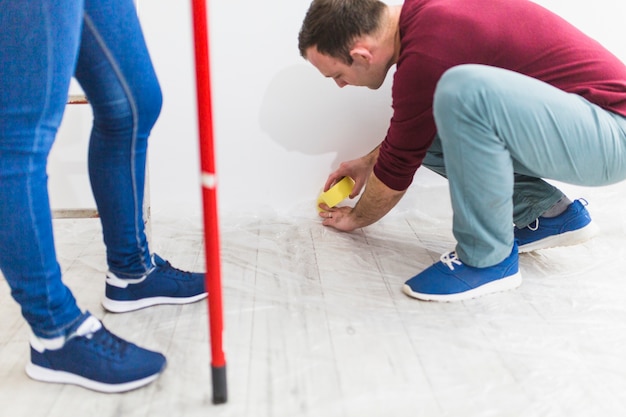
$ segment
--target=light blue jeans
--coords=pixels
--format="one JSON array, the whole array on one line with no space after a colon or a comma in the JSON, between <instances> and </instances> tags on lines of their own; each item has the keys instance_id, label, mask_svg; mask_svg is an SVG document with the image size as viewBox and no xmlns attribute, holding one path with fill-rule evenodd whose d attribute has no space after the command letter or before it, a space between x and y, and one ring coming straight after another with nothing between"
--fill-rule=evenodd
<instances>
[{"instance_id":1,"label":"light blue jeans","mask_svg":"<svg viewBox=\"0 0 626 417\"><path fill-rule=\"evenodd\" d=\"M473 267L487 267L499 263L510 254L514 241L512 221L522 228L561 198L562 193L540 178L550 179L583 186L603 186L626 179L626 118L603 109L574 94L570 94L535 79L510 71L487 66L470 64L455 67L444 73L437 86L434 99L434 113L438 136L425 161L425 165L448 178L453 212L453 232L457 242L456 250L460 260Z\"/></svg>"},{"instance_id":2,"label":"light blue jeans","mask_svg":"<svg viewBox=\"0 0 626 417\"><path fill-rule=\"evenodd\" d=\"M515 172L514 177L513 204L513 222L517 227L522 228L526 227L534 221L563 197L565 196L562 191L540 178L521 174ZM438 134L437 134L423 162L424 166L441 175L447 177L441 140Z\"/></svg>"},{"instance_id":3,"label":"light blue jeans","mask_svg":"<svg viewBox=\"0 0 626 417\"><path fill-rule=\"evenodd\" d=\"M147 138L160 112L162 101L161 91L147 50L132 0L0 0L0 269L11 287L12 295L21 307L23 315L37 336L50 338L62 335L81 314L71 291L63 284L54 246L46 173L47 158L59 126L67 99L70 80L73 74L85 92L92 107L94 116L88 159L90 180L102 224L108 267L120 277L142 276L151 266L150 254L144 230L143 201Z\"/></svg>"}]
</instances>

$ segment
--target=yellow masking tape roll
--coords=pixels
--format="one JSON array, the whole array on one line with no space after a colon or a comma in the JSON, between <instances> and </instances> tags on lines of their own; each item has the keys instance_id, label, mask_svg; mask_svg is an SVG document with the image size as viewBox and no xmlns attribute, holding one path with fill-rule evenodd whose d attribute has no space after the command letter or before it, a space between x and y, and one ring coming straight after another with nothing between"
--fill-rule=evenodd
<instances>
[{"instance_id":1,"label":"yellow masking tape roll","mask_svg":"<svg viewBox=\"0 0 626 417\"><path fill-rule=\"evenodd\" d=\"M349 196L353 189L355 183L353 179L349 177L343 177L341 180L331 187L328 191L321 193L318 199L317 203L318 207L318 211L322 211L321 210L318 205L323 202L327 204L329 207L333 207Z\"/></svg>"}]
</instances>

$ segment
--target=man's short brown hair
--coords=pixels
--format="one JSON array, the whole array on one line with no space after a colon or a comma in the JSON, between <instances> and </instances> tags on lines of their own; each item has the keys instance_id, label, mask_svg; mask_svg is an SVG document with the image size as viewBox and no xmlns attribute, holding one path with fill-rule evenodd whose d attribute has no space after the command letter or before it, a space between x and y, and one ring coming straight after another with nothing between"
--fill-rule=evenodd
<instances>
[{"instance_id":1,"label":"man's short brown hair","mask_svg":"<svg viewBox=\"0 0 626 417\"><path fill-rule=\"evenodd\" d=\"M298 38L300 54L306 59L306 49L315 46L320 53L339 59L348 65L352 64L352 58L350 52L356 38L376 32L379 28L386 5L378 0L313 0L304 19Z\"/></svg>"}]
</instances>

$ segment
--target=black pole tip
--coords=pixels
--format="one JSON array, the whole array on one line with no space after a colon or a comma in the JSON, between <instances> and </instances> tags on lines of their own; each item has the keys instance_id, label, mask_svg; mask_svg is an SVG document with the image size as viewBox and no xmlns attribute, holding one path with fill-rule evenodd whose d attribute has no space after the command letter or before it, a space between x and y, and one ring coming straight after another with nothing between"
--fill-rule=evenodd
<instances>
[{"instance_id":1,"label":"black pole tip","mask_svg":"<svg viewBox=\"0 0 626 417\"><path fill-rule=\"evenodd\" d=\"M227 390L226 369L226 365L219 367L212 366L212 373L213 395L213 404L222 404L227 402Z\"/></svg>"}]
</instances>

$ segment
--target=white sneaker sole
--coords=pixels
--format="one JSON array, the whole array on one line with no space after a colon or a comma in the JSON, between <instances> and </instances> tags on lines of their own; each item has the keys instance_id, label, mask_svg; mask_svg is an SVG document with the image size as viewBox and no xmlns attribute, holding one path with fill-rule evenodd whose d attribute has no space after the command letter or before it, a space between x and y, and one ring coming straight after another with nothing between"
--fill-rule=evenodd
<instances>
[{"instance_id":1,"label":"white sneaker sole","mask_svg":"<svg viewBox=\"0 0 626 417\"><path fill-rule=\"evenodd\" d=\"M124 383L116 384L109 384L91 380L68 372L52 370L47 368L41 367L29 362L26 366L26 373L32 379L44 382L71 384L80 386L92 390L105 393L117 393L124 392L136 389L146 385L157 379L160 373L141 379Z\"/></svg>"},{"instance_id":2,"label":"white sneaker sole","mask_svg":"<svg viewBox=\"0 0 626 417\"><path fill-rule=\"evenodd\" d=\"M117 313L121 313L133 311L157 305L179 305L193 303L207 297L208 293L207 292L190 297L154 297L131 301L118 301L109 299L105 297L102 302L103 307L110 312Z\"/></svg>"},{"instance_id":3,"label":"white sneaker sole","mask_svg":"<svg viewBox=\"0 0 626 417\"><path fill-rule=\"evenodd\" d=\"M464 292L451 294L429 294L414 292L409 285L404 284L403 291L408 296L424 301L429 301L448 302L461 301L479 297L484 295L511 290L520 286L522 282L521 272L517 272L516 274L494 281L488 283L473 289Z\"/></svg>"},{"instance_id":4,"label":"white sneaker sole","mask_svg":"<svg viewBox=\"0 0 626 417\"><path fill-rule=\"evenodd\" d=\"M520 246L518 248L519 253L525 253L548 248L571 246L582 243L596 236L598 232L598 226L592 222L582 228L572 231L547 237L543 239Z\"/></svg>"}]
</instances>

